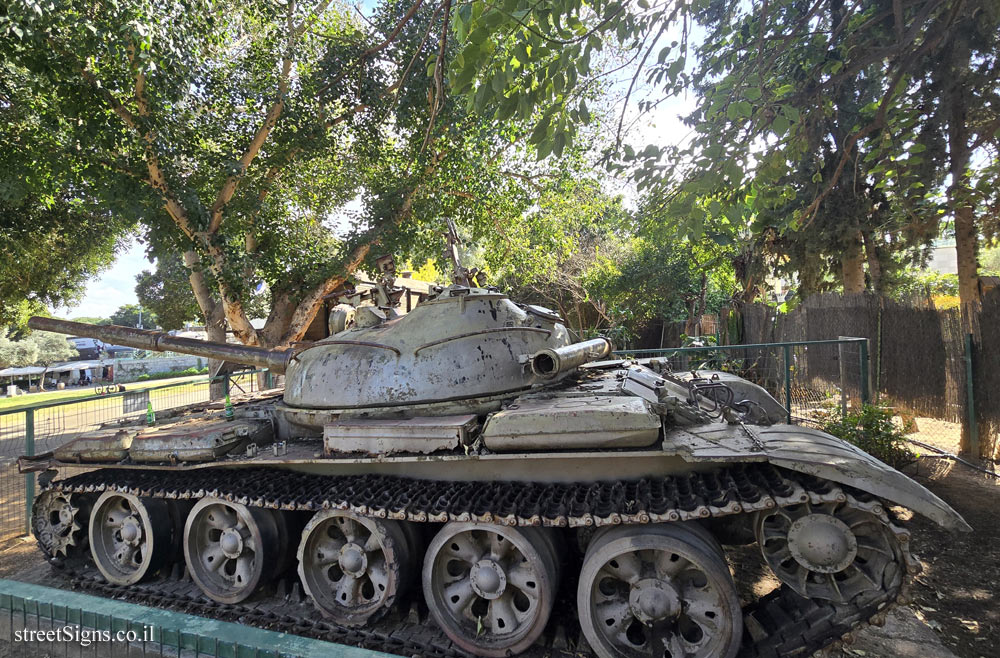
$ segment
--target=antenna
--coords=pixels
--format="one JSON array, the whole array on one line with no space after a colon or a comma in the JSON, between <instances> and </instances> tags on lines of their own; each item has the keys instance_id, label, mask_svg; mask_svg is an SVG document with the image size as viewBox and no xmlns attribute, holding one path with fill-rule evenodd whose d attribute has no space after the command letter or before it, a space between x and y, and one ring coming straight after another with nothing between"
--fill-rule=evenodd
<instances>
[{"instance_id":1,"label":"antenna","mask_svg":"<svg viewBox=\"0 0 1000 658\"><path fill-rule=\"evenodd\" d=\"M461 265L458 247L462 242L457 232L456 226L451 218L445 218L447 226L446 243L444 259L452 263L452 279L453 283L460 286L475 287L486 287L486 274L476 268L466 268Z\"/></svg>"},{"instance_id":2,"label":"antenna","mask_svg":"<svg viewBox=\"0 0 1000 658\"><path fill-rule=\"evenodd\" d=\"M455 284L460 285L469 285L467 274L461 264L458 247L461 243L454 221L450 218L446 218L446 242L444 256L445 261L450 262L452 267L452 279Z\"/></svg>"}]
</instances>

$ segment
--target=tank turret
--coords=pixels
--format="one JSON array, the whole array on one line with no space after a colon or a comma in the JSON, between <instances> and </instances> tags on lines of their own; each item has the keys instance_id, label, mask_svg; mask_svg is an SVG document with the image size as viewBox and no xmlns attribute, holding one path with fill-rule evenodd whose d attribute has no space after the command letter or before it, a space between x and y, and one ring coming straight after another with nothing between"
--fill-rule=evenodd
<instances>
[{"instance_id":1,"label":"tank turret","mask_svg":"<svg viewBox=\"0 0 1000 658\"><path fill-rule=\"evenodd\" d=\"M208 342L159 332L118 326L100 326L37 316L28 321L31 328L88 337L153 351L171 351L266 368L286 375L283 403L278 408L279 415L296 427L318 430L336 414L346 410L367 408L369 415L397 413L400 408L427 416L498 411L503 396L560 381L584 364L607 357L613 348L605 337L574 343L558 316L540 307L516 304L499 291L456 284L439 290L437 294L405 315L373 315L374 321L358 324L325 339L293 349L274 349Z\"/></svg>"}]
</instances>

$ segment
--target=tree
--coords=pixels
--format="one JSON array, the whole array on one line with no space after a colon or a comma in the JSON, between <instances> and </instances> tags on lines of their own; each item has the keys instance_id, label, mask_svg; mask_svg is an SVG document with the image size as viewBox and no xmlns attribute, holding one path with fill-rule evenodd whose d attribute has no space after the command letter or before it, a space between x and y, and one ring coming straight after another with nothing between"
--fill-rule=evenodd
<instances>
[{"instance_id":1,"label":"tree","mask_svg":"<svg viewBox=\"0 0 1000 658\"><path fill-rule=\"evenodd\" d=\"M64 335L41 331L33 331L30 337L26 339L35 345L37 349L37 356L33 365L45 366L40 381L40 388L44 391L45 376L49 367L59 362L66 361L78 355L76 348L70 345Z\"/></svg>"},{"instance_id":2,"label":"tree","mask_svg":"<svg viewBox=\"0 0 1000 658\"><path fill-rule=\"evenodd\" d=\"M605 299L594 294L593 285L602 272L624 253L627 241L623 240L630 221L629 213L622 207L622 197L605 194L597 181L590 179L560 179L549 182L540 197L536 209L525 216L524 221L501 233L497 232L485 243L486 263L497 276L500 287L513 290L516 298L554 308L580 336L596 331L614 331L618 328Z\"/></svg>"},{"instance_id":3,"label":"tree","mask_svg":"<svg viewBox=\"0 0 1000 658\"><path fill-rule=\"evenodd\" d=\"M93 316L80 316L71 318L72 321L96 325L107 325L111 324L111 320L108 318Z\"/></svg>"},{"instance_id":4,"label":"tree","mask_svg":"<svg viewBox=\"0 0 1000 658\"><path fill-rule=\"evenodd\" d=\"M405 257L425 257L432 241L428 223L445 214L466 223L502 221L518 216L533 191L510 154L520 149L524 130L510 122L498 126L467 113L446 91L443 74L454 55L449 7L384 1L364 22L326 1L284 3L199 0L149 13L145 2L125 1L104 12L85 2L67 2L39 17L30 2L12 2L3 27L3 74L10 99L29 114L14 133L8 158L44 173L25 182L32 189L70 188L112 213L140 220L153 253L182 257L190 285L212 341L225 340L225 323L243 343L272 346L291 344L303 335L327 295L378 249ZM249 301L262 283L266 287L269 306L263 329L250 325ZM348 231L334 232L331 218L351 200L360 199L362 212L347 218Z\"/></svg>"},{"instance_id":5,"label":"tree","mask_svg":"<svg viewBox=\"0 0 1000 658\"><path fill-rule=\"evenodd\" d=\"M4 327L0 332L0 367L20 367L32 365L37 361L39 354L37 343L31 340L21 339L11 339L8 335L8 330Z\"/></svg>"},{"instance_id":6,"label":"tree","mask_svg":"<svg viewBox=\"0 0 1000 658\"><path fill-rule=\"evenodd\" d=\"M142 328L150 328L158 326L158 321L155 314L144 308L139 305L133 304L126 304L118 308L110 317L110 324L129 327Z\"/></svg>"},{"instance_id":7,"label":"tree","mask_svg":"<svg viewBox=\"0 0 1000 658\"><path fill-rule=\"evenodd\" d=\"M983 271L994 276L1000 276L1000 247L990 247L983 252L982 263Z\"/></svg>"},{"instance_id":8,"label":"tree","mask_svg":"<svg viewBox=\"0 0 1000 658\"><path fill-rule=\"evenodd\" d=\"M7 329L0 329L0 367L45 366L40 378L40 386L44 391L44 378L49 366L62 361L66 361L78 355L77 349L71 346L63 335L49 332L33 331L26 337L19 340L10 340Z\"/></svg>"},{"instance_id":9,"label":"tree","mask_svg":"<svg viewBox=\"0 0 1000 658\"><path fill-rule=\"evenodd\" d=\"M204 319L200 309L191 291L189 280L189 271L185 268L181 259L171 253L156 259L156 266L154 270L145 270L136 276L136 284L135 291L141 306L149 310L150 314L155 316L160 327L166 331L181 329L190 321L196 320L203 323Z\"/></svg>"},{"instance_id":10,"label":"tree","mask_svg":"<svg viewBox=\"0 0 1000 658\"><path fill-rule=\"evenodd\" d=\"M543 153L573 142L576 127L591 115L581 95L597 78L589 63L617 45L630 77L622 81L626 106L617 125L618 153L609 153L609 167L626 173L653 197L685 202L671 207L689 227L705 222L704 198L739 207L748 195L756 195L759 213L772 214L776 232L800 231L790 252L804 264L836 256L847 290L859 290L865 259L874 282L882 279L881 266L903 267L911 259L892 252L918 249L935 234L942 209L955 216L964 300L974 302L976 267L973 248L980 234L996 230L969 218L987 204L996 224L997 157L980 158L987 165L973 167L972 153L996 152L1000 124L996 118L1000 20L996 3L923 0L907 4L775 1L747 3L570 3L559 0L512 0L500 6L480 1L462 9L467 36L463 60L454 62L454 88L478 108L500 117L514 105L540 108L532 139ZM649 113L679 91L694 85L699 93L699 109L691 119L693 135L678 145L651 144L639 149L626 142L626 112ZM512 44L517 61L491 56L498 44ZM819 243L805 243L818 222L828 224ZM944 204L938 199L946 173L952 181ZM838 213L845 199L857 206L848 216ZM810 271L805 278L816 281L823 272ZM947 153L948 171L936 166Z\"/></svg>"},{"instance_id":11,"label":"tree","mask_svg":"<svg viewBox=\"0 0 1000 658\"><path fill-rule=\"evenodd\" d=\"M0 226L0 311L0 324L22 324L27 305L36 310L48 306L65 305L77 300L83 292L85 281L110 265L123 244L131 223L114 218L108 214L88 210L79 203L61 198L44 200L28 196L12 202L2 194L16 184L9 179L22 174L22 168L9 168L8 151L0 148ZM10 111L0 99L0 120Z\"/></svg>"}]
</instances>

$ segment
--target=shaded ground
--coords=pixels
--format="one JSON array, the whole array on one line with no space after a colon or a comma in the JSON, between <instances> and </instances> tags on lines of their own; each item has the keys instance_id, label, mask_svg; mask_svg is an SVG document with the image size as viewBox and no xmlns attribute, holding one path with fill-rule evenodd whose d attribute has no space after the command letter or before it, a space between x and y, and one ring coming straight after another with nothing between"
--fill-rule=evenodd
<instances>
[{"instance_id":1,"label":"shaded ground","mask_svg":"<svg viewBox=\"0 0 1000 658\"><path fill-rule=\"evenodd\" d=\"M924 458L906 470L909 474L955 508L975 530L971 533L952 533L921 517L915 517L903 509L900 514L913 536L912 550L924 567L913 589L913 602L908 608L914 619L902 625L903 633L889 625L878 633L867 632L840 656L941 656L931 641L936 638L945 649L962 658L976 658L996 655L1000 644L1000 598L996 588L1000 578L1000 480L944 459ZM920 439L948 452L958 452L958 432L942 431L947 423L936 421L921 426ZM894 651L887 654L885 640L894 638Z\"/></svg>"}]
</instances>

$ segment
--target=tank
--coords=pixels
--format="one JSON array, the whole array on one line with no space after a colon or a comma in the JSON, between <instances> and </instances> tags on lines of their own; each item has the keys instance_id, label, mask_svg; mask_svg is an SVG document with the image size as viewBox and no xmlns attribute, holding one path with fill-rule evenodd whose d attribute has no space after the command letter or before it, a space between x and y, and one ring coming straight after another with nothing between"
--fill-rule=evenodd
<instances>
[{"instance_id":1,"label":"tank","mask_svg":"<svg viewBox=\"0 0 1000 658\"><path fill-rule=\"evenodd\" d=\"M575 339L552 310L517 302L483 282L480 274L456 267L453 284L439 287L404 316L374 305L327 339L285 350L212 343L147 331L33 317L28 326L153 350L169 350L269 369L286 377L283 391L254 394L227 411L219 404L187 408L153 426L113 424L83 435L51 453L20 460L21 470L41 472L31 523L40 548L51 561L99 571L105 592L125 598L137 591L170 602L170 573L182 569L214 606L226 610L279 598L291 580L334 627L394 629L412 615L432 621L460 653L482 656L539 655L561 645L596 656L710 657L804 655L841 640L866 623L878 623L906 593L919 564L910 554L910 535L894 517L893 506L905 507L952 530L970 530L955 510L919 484L854 447L821 431L782 423L787 412L762 388L730 374L707 371L674 373L664 361L615 359L607 338ZM781 586L741 608L736 555L750 545ZM407 645L406 654L441 654L433 632L425 645Z\"/></svg>"}]
</instances>

